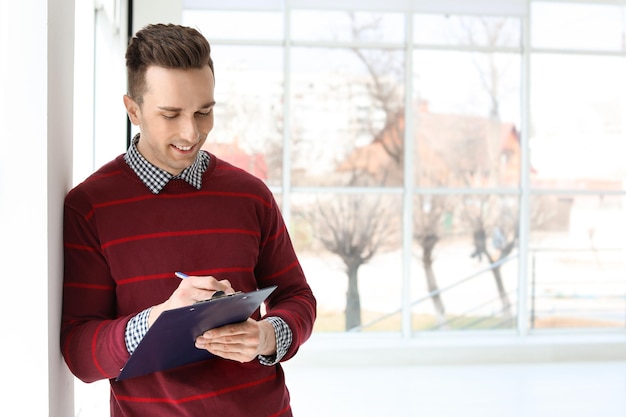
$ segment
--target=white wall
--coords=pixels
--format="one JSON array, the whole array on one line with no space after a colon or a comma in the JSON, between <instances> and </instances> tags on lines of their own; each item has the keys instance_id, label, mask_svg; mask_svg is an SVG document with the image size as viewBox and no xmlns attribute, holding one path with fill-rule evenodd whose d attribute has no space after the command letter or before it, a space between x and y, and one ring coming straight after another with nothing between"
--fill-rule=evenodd
<instances>
[{"instance_id":1,"label":"white wall","mask_svg":"<svg viewBox=\"0 0 626 417\"><path fill-rule=\"evenodd\" d=\"M177 0L158 1L150 0L134 0L133 5L133 31L137 31L148 24L155 23L167 23L180 24L182 20L182 14L183 0Z\"/></svg>"},{"instance_id":2,"label":"white wall","mask_svg":"<svg viewBox=\"0 0 626 417\"><path fill-rule=\"evenodd\" d=\"M73 185L83 180L95 170L95 159L94 152L95 144L93 139L94 127L94 80L95 64L94 60L95 36L94 0L82 0L75 3L75 30L74 49L75 53L74 66L74 132L77 137L73 144Z\"/></svg>"},{"instance_id":3,"label":"white wall","mask_svg":"<svg viewBox=\"0 0 626 417\"><path fill-rule=\"evenodd\" d=\"M71 181L72 108L74 2L70 0L37 0L15 1L1 0L0 5L0 127L3 145L0 157L0 264L3 280L0 314L3 332L3 374L6 380L0 414L65 417L73 415L72 380L60 356L59 339L62 270L62 201Z\"/></svg>"},{"instance_id":4,"label":"white wall","mask_svg":"<svg viewBox=\"0 0 626 417\"><path fill-rule=\"evenodd\" d=\"M93 118L94 126L93 130L94 170L126 151L126 123L127 117L123 101L123 96L126 92L126 81L125 54L127 43L127 0L120 0L114 3L118 9L113 13L104 7L95 11L94 20L94 75L96 82L92 85L94 97L93 110Z\"/></svg>"}]
</instances>

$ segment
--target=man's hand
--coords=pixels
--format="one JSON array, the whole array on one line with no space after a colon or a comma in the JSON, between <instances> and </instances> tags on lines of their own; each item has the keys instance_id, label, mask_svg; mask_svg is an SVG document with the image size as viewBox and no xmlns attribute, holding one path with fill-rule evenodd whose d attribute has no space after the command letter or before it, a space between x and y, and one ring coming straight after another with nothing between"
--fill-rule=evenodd
<instances>
[{"instance_id":1,"label":"man's hand","mask_svg":"<svg viewBox=\"0 0 626 417\"><path fill-rule=\"evenodd\" d=\"M264 355L268 356L276 354L276 337L274 329L271 323L265 320L257 321L249 318L247 321L229 325L207 331L196 339L196 347L200 349L205 349L216 356L241 362L250 362L260 355Z\"/></svg>"},{"instance_id":2,"label":"man's hand","mask_svg":"<svg viewBox=\"0 0 626 417\"><path fill-rule=\"evenodd\" d=\"M166 301L158 305L152 307L147 321L150 327L163 311L191 305L196 302L209 299L218 291L223 291L227 294L231 294L235 292L228 280L218 280L211 276L190 276L187 278L182 279L178 287Z\"/></svg>"}]
</instances>

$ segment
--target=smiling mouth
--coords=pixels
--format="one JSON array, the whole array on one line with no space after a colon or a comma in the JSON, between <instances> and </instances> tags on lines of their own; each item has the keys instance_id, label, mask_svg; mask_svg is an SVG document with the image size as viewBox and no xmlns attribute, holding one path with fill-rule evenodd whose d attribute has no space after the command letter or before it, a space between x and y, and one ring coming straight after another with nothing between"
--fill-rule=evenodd
<instances>
[{"instance_id":1,"label":"smiling mouth","mask_svg":"<svg viewBox=\"0 0 626 417\"><path fill-rule=\"evenodd\" d=\"M192 146L186 146L172 145L172 146L181 151L188 151L192 149L193 148L193 144Z\"/></svg>"}]
</instances>

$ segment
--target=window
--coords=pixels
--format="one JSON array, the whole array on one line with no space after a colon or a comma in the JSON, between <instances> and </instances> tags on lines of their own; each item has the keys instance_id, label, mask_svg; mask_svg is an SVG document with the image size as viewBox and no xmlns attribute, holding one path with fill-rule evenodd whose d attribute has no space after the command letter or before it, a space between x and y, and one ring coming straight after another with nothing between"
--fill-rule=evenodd
<instances>
[{"instance_id":1,"label":"window","mask_svg":"<svg viewBox=\"0 0 626 417\"><path fill-rule=\"evenodd\" d=\"M624 25L625 7L614 4L533 2L531 34L533 53L530 59L530 78L531 82L529 142L530 158L529 174L532 194L530 201L529 282L531 306L530 327L537 328L572 327L604 328L624 327L624 230L624 195L626 171L619 155L624 153L625 92Z\"/></svg>"},{"instance_id":2,"label":"window","mask_svg":"<svg viewBox=\"0 0 626 417\"><path fill-rule=\"evenodd\" d=\"M263 8L244 2L186 1L182 23L198 27L212 43L216 65L216 124L206 148L265 180L281 202L295 244L320 306L316 332L412 332L474 330L532 331L548 328L619 328L625 326L624 269L624 149L624 7L613 4L541 1L449 2L448 6L401 2L364 7L358 2L265 2Z\"/></svg>"}]
</instances>

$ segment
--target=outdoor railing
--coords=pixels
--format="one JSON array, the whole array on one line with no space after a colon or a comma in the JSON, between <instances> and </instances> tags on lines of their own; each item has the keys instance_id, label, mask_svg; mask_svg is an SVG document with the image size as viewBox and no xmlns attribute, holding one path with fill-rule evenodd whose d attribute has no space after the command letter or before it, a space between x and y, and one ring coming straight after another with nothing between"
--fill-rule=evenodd
<instances>
[{"instance_id":1,"label":"outdoor railing","mask_svg":"<svg viewBox=\"0 0 626 417\"><path fill-rule=\"evenodd\" d=\"M529 251L531 263L528 287L529 328L626 328L626 264L624 249L558 249L536 248ZM515 328L517 320L518 287L517 281L513 288L509 288L507 294L511 307L507 314L501 304L502 297L498 296L483 300L476 300L473 306L455 314L447 314L444 319L419 331L455 330ZM411 301L409 305L410 309L427 302L431 303L434 296L443 296L460 286L483 278L493 270L517 259L517 253L507 257L446 286L440 288ZM401 307L354 328L347 332L357 332L370 328L376 324L402 313ZM559 260L562 256L567 260L574 253L573 261L584 263L585 269L591 269L590 276L586 277L580 267L565 264L562 268ZM539 258L547 254L553 258L545 261ZM570 276L562 276L569 270L573 271ZM589 260L590 256L597 261L595 265ZM605 255L610 255L605 259L601 257Z\"/></svg>"}]
</instances>

